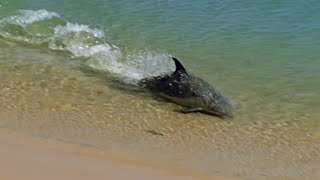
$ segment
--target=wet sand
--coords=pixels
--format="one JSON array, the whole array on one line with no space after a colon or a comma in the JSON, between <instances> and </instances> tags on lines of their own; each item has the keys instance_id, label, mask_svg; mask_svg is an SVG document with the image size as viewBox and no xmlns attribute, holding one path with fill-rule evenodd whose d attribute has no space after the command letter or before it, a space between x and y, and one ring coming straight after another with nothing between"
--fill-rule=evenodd
<instances>
[{"instance_id":1,"label":"wet sand","mask_svg":"<svg viewBox=\"0 0 320 180\"><path fill-rule=\"evenodd\" d=\"M213 179L222 180L227 179L222 177L202 177L198 175L178 172L160 167L156 167L127 161L123 158L113 157L110 155L100 155L87 148L39 139L30 138L2 129L0 133L0 179L9 180L27 180L44 179L48 180L53 179L76 179L80 180L89 179L138 179L136 180L151 179L155 180L157 179L176 180Z\"/></svg>"}]
</instances>

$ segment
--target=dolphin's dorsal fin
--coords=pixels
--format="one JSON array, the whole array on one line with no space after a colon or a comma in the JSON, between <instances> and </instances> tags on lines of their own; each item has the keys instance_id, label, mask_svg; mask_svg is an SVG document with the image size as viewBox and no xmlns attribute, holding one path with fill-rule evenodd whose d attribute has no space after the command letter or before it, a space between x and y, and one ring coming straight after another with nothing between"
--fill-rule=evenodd
<instances>
[{"instance_id":1,"label":"dolphin's dorsal fin","mask_svg":"<svg viewBox=\"0 0 320 180\"><path fill-rule=\"evenodd\" d=\"M179 61L177 58L173 57L171 58L173 59L175 63L176 69L174 73L177 73L178 71L182 72L180 71L185 72L186 72L185 68L183 66Z\"/></svg>"}]
</instances>

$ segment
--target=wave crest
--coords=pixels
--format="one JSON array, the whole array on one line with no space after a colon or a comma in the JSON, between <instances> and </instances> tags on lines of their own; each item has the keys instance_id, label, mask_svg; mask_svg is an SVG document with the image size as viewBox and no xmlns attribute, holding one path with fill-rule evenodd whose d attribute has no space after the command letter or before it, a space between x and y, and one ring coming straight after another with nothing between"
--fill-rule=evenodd
<instances>
[{"instance_id":1,"label":"wave crest","mask_svg":"<svg viewBox=\"0 0 320 180\"><path fill-rule=\"evenodd\" d=\"M8 18L6 18L2 21L5 21L9 23L17 24L18 25L25 26L29 24L31 24L35 22L53 18L54 17L61 17L56 13L47 11L43 9L41 10L35 10L37 11L29 10L19 10L17 15L12 16Z\"/></svg>"}]
</instances>

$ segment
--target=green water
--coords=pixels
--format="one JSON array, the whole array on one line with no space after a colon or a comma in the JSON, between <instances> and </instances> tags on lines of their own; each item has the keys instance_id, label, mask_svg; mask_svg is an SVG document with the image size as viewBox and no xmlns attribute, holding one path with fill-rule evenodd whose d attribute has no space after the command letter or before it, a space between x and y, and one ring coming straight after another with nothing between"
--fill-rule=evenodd
<instances>
[{"instance_id":1,"label":"green water","mask_svg":"<svg viewBox=\"0 0 320 180\"><path fill-rule=\"evenodd\" d=\"M0 98L1 116L10 117L0 121L0 127L10 128L35 135L88 146L118 153L131 154L138 159L164 162L177 167L234 177L260 179L317 179L320 171L320 136L319 53L320 3L316 1L238 1L132 1L124 0L111 2L105 1L63 1L33 0L23 1L0 1ZM214 117L196 113L186 115L175 112L179 106L153 98L146 92L125 89L130 87L121 84L134 84L143 78L171 72L174 68L169 56L177 56L187 68L210 83L233 101L235 118L230 122Z\"/></svg>"}]
</instances>

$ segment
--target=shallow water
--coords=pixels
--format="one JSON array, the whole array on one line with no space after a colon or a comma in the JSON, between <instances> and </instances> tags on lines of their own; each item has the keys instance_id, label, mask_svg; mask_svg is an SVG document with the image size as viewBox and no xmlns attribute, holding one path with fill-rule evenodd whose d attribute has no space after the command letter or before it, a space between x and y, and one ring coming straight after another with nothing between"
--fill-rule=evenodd
<instances>
[{"instance_id":1,"label":"shallow water","mask_svg":"<svg viewBox=\"0 0 320 180\"><path fill-rule=\"evenodd\" d=\"M89 146L118 153L132 154L135 158L150 161L158 161L207 173L221 173L222 175L256 179L317 179L320 171L320 132L318 108L320 104L319 87L319 56L316 52L319 47L318 32L319 24L316 20L320 13L315 10L319 3L312 1L289 3L270 3L266 1L260 1L253 6L235 2L197 3L189 1L158 1L154 3L126 1L109 2L99 1L69 1L65 3L42 1L21 1L0 2L0 112L2 117L9 117L0 121L0 126L31 134ZM216 87L231 98L235 105L234 112L235 118L229 121L197 113L193 114L181 114L175 111L181 108L179 106L151 97L149 93L135 89L130 89L139 79L169 72L175 68L170 60L171 55L181 58L186 67Z\"/></svg>"}]
</instances>

